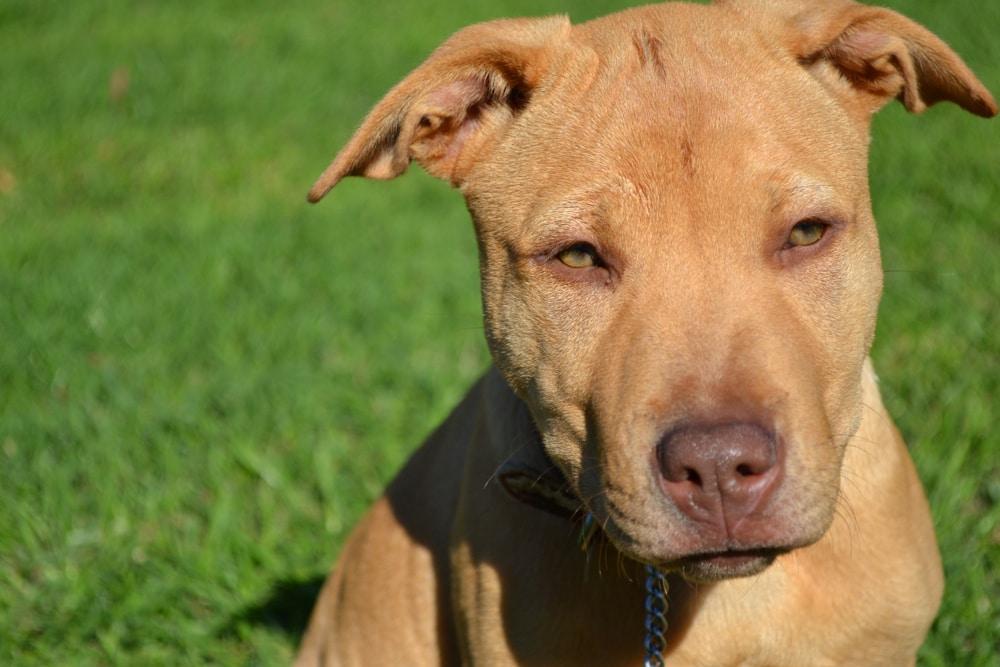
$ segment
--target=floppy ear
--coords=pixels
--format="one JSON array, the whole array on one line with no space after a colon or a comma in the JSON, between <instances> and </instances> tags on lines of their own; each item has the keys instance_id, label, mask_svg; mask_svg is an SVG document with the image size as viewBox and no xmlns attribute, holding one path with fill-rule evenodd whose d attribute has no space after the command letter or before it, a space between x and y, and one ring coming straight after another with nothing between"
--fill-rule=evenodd
<instances>
[{"instance_id":1,"label":"floppy ear","mask_svg":"<svg viewBox=\"0 0 1000 667\"><path fill-rule=\"evenodd\" d=\"M388 179L403 174L411 160L416 160L431 174L458 185L478 156L484 154L526 104L548 67L553 42L568 35L570 25L566 16L540 19L517 19L496 21L470 26L453 35L420 66L389 92L373 109L350 140L309 191L308 201L317 202L345 176L362 176L378 179Z\"/></svg>"},{"instance_id":2,"label":"floppy ear","mask_svg":"<svg viewBox=\"0 0 1000 667\"><path fill-rule=\"evenodd\" d=\"M731 4L744 13L757 10L778 18L789 50L815 76L849 107L864 115L872 113L894 98L899 98L909 111L918 113L939 101L950 101L979 116L992 117L997 113L996 103L989 92L949 46L921 25L889 9L867 6L848 0L732 0Z\"/></svg>"}]
</instances>

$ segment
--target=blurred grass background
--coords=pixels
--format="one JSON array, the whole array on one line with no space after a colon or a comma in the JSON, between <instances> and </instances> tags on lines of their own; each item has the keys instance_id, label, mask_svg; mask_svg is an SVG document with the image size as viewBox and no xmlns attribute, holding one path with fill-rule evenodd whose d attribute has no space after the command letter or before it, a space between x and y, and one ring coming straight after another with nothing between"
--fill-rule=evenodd
<instances>
[{"instance_id":1,"label":"blurred grass background","mask_svg":"<svg viewBox=\"0 0 1000 667\"><path fill-rule=\"evenodd\" d=\"M474 237L459 195L415 169L392 184L348 180L321 208L306 207L304 192L376 99L450 33L470 22L503 16L567 12L578 22L622 7L622 0L493 0L481 3L349 3L343 0L210 2L0 0L0 550L0 664L282 664L289 661L317 587L353 523L401 463L488 363L481 330ZM917 119L893 105L875 123L871 185L883 237L886 289L875 356L888 404L910 444L930 494L949 580L944 606L921 658L926 665L997 665L1000 639L1000 441L996 433L1000 216L1000 127L942 106ZM955 46L993 91L1000 93L1000 5L897 0L887 3L921 21Z\"/></svg>"}]
</instances>

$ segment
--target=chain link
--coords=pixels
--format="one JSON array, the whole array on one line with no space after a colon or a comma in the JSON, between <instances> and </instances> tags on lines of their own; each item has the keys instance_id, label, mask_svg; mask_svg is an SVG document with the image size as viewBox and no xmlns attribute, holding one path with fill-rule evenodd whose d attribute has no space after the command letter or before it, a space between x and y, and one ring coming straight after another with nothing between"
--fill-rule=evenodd
<instances>
[{"instance_id":1,"label":"chain link","mask_svg":"<svg viewBox=\"0 0 1000 667\"><path fill-rule=\"evenodd\" d=\"M644 667L664 667L663 652L666 647L665 635L668 627L666 616L668 605L667 601L668 583L665 575L654 566L646 565L645 594L645 635L644 642L645 656Z\"/></svg>"}]
</instances>

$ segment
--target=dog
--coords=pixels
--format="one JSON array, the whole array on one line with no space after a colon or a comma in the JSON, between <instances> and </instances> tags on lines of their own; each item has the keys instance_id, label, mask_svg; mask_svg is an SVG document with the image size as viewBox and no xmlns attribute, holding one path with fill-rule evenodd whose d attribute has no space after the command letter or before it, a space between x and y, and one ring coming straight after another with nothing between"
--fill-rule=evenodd
<instances>
[{"instance_id":1,"label":"dog","mask_svg":"<svg viewBox=\"0 0 1000 667\"><path fill-rule=\"evenodd\" d=\"M377 104L308 194L315 203L347 175L390 180L414 162L462 190L473 220L480 252L485 331L494 364L405 466L353 533L317 600L296 665L617 665L722 666L911 665L939 606L944 578L927 502L907 450L881 401L869 354L882 287L881 259L866 177L871 114L895 98L914 113L945 100L985 118L997 114L995 100L951 48L923 27L896 12L847 0L722 0L710 5L664 4L636 8L574 26L565 17L501 20L470 26L453 35ZM644 650L644 571L648 567L668 582L665 646Z\"/></svg>"}]
</instances>

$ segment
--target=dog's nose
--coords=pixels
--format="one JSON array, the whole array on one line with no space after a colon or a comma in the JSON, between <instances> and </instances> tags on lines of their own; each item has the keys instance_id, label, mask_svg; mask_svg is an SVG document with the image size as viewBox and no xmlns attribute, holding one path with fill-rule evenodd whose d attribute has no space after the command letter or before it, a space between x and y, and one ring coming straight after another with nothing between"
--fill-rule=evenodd
<instances>
[{"instance_id":1,"label":"dog's nose","mask_svg":"<svg viewBox=\"0 0 1000 667\"><path fill-rule=\"evenodd\" d=\"M778 442L773 433L753 423L733 423L718 425L689 425L668 433L658 445L657 454L662 486L666 494L685 515L700 522L723 528L730 536L741 520L763 507L779 480L782 468Z\"/></svg>"}]
</instances>

